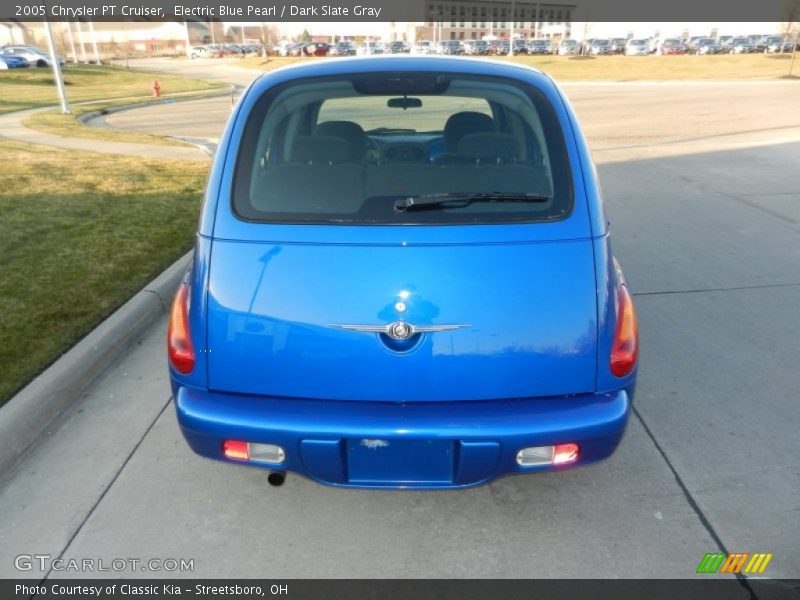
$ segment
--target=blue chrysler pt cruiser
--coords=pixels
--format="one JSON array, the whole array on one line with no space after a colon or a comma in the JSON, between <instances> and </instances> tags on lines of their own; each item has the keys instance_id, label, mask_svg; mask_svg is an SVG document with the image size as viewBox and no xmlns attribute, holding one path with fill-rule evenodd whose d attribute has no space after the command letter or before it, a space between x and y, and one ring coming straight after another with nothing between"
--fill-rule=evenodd
<instances>
[{"instance_id":1,"label":"blue chrysler pt cruiser","mask_svg":"<svg viewBox=\"0 0 800 600\"><path fill-rule=\"evenodd\" d=\"M267 73L249 86L232 114L213 163L197 235L193 263L176 295L169 318L168 353L177 417L192 450L207 457L270 469L270 482L279 484L288 470L334 486L385 488L451 488L473 486L503 475L584 465L610 457L622 438L633 399L638 351L637 323L631 296L612 253L595 170L576 118L562 91L544 73L515 65L459 58L378 57L321 61Z\"/></svg>"}]
</instances>

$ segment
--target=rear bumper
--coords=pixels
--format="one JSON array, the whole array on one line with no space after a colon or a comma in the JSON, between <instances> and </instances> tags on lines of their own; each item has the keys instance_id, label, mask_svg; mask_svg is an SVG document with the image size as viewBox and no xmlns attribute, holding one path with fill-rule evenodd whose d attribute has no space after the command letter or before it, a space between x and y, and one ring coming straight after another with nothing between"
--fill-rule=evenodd
<instances>
[{"instance_id":1,"label":"rear bumper","mask_svg":"<svg viewBox=\"0 0 800 600\"><path fill-rule=\"evenodd\" d=\"M580 445L580 458L569 467L589 464L607 458L614 452L625 430L630 408L629 392L625 390L604 394L544 399L427 403L346 402L259 397L215 393L188 387L175 388L176 413L184 437L195 452L208 458L295 472L325 484L348 487L395 488L457 488L477 485L503 475L558 468L550 466L522 467L516 463L516 452L525 447L574 442ZM230 439L281 445L287 457L280 467L226 459L222 453L222 442Z\"/></svg>"}]
</instances>

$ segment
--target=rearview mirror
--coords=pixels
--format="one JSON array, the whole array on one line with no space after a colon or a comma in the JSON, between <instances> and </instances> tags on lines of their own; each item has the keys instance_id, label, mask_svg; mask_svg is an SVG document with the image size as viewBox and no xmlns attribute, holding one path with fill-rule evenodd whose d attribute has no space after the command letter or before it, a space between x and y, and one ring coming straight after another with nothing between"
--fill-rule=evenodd
<instances>
[{"instance_id":1,"label":"rearview mirror","mask_svg":"<svg viewBox=\"0 0 800 600\"><path fill-rule=\"evenodd\" d=\"M405 110L409 108L418 108L422 107L422 102L420 98L415 98L403 97L401 98L391 98L387 100L387 106L390 108L401 108Z\"/></svg>"}]
</instances>

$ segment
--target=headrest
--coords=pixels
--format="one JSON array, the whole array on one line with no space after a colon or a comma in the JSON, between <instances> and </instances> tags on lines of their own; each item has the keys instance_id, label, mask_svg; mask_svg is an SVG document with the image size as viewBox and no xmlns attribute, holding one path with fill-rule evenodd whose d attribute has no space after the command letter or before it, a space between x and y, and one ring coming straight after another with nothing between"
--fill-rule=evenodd
<instances>
[{"instance_id":1,"label":"headrest","mask_svg":"<svg viewBox=\"0 0 800 600\"><path fill-rule=\"evenodd\" d=\"M494 130L494 122L492 118L485 114L476 112L466 111L453 114L448 119L445 125L443 133L445 147L448 152L457 152L459 142L464 135L485 132L489 132Z\"/></svg>"},{"instance_id":2,"label":"headrest","mask_svg":"<svg viewBox=\"0 0 800 600\"><path fill-rule=\"evenodd\" d=\"M363 155L367 136L363 128L356 123L348 121L327 121L317 125L314 134L322 136L334 136L346 140L349 146L349 150L343 160L360 160Z\"/></svg>"},{"instance_id":3,"label":"headrest","mask_svg":"<svg viewBox=\"0 0 800 600\"><path fill-rule=\"evenodd\" d=\"M520 154L519 147L517 140L513 135L505 133L492 132L488 133L474 133L463 136L458 145L458 154L473 158L485 160L506 160L518 158Z\"/></svg>"},{"instance_id":4,"label":"headrest","mask_svg":"<svg viewBox=\"0 0 800 600\"><path fill-rule=\"evenodd\" d=\"M312 136L298 136L293 143L290 159L295 162L317 162L321 163L342 162L347 160L350 149L349 142L339 137L331 136L314 135Z\"/></svg>"}]
</instances>

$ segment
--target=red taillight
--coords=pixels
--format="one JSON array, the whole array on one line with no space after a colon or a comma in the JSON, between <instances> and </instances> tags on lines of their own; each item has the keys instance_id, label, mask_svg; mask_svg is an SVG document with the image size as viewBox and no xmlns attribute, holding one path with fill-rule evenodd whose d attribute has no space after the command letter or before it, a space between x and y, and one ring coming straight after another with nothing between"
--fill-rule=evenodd
<instances>
[{"instance_id":1,"label":"red taillight","mask_svg":"<svg viewBox=\"0 0 800 600\"><path fill-rule=\"evenodd\" d=\"M227 440L223 442L223 452L226 458L241 460L250 460L248 444L246 441Z\"/></svg>"},{"instance_id":2,"label":"red taillight","mask_svg":"<svg viewBox=\"0 0 800 600\"><path fill-rule=\"evenodd\" d=\"M578 444L572 443L567 443L563 444L558 444L554 446L554 450L552 463L555 465L571 463L577 460L579 456L579 449Z\"/></svg>"},{"instance_id":3,"label":"red taillight","mask_svg":"<svg viewBox=\"0 0 800 600\"><path fill-rule=\"evenodd\" d=\"M638 325L631 295L625 284L619 286L617 294L618 308L616 328L610 356L610 368L613 374L618 377L623 377L631 373L635 366L638 358Z\"/></svg>"},{"instance_id":4,"label":"red taillight","mask_svg":"<svg viewBox=\"0 0 800 600\"><path fill-rule=\"evenodd\" d=\"M184 282L179 288L173 301L169 317L168 330L168 353L171 364L179 373L188 374L193 370L195 363L195 354L190 334L188 310L189 286Z\"/></svg>"}]
</instances>

